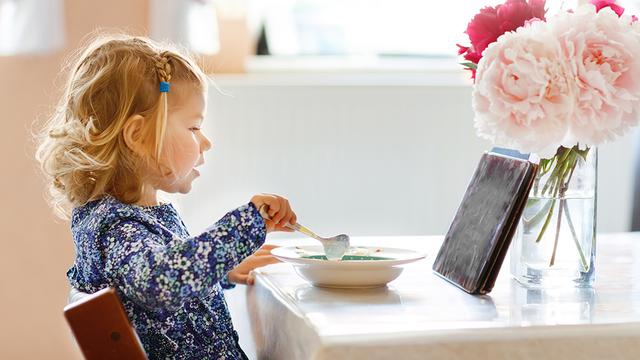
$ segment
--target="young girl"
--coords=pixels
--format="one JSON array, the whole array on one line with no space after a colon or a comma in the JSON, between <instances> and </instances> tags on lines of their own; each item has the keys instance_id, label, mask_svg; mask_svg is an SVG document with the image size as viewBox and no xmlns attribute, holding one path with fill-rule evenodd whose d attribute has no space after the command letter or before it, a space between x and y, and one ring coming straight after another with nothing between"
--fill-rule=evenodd
<instances>
[{"instance_id":1,"label":"young girl","mask_svg":"<svg viewBox=\"0 0 640 360\"><path fill-rule=\"evenodd\" d=\"M246 358L239 345L221 289L233 287L232 283L252 284L250 270L276 261L269 254L270 247L261 247L268 231L287 231L285 224L296 224L296 217L285 198L274 195L256 195L246 204L228 213L201 234L191 237L174 207L158 200L158 191L188 193L192 182L199 174L196 167L204 163L203 153L211 148L211 143L201 130L206 108L207 78L193 61L180 52L139 37L111 36L95 40L81 53L71 72L67 87L56 112L43 132L37 156L48 179L54 207L62 214L71 215L71 226L77 257L67 274L72 287L91 293L109 286L116 288L149 358L231 359ZM256 209L268 204L272 220L264 220Z\"/></svg>"}]
</instances>

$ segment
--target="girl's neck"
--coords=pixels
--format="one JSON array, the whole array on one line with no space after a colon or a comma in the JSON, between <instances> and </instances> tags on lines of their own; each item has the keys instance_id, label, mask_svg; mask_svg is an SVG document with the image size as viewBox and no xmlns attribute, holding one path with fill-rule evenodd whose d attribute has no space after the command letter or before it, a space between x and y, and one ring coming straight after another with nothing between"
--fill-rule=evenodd
<instances>
[{"instance_id":1,"label":"girl's neck","mask_svg":"<svg viewBox=\"0 0 640 360\"><path fill-rule=\"evenodd\" d=\"M157 195L157 190L152 187L147 185L143 185L140 198L136 203L136 205L143 206L155 206L159 204L158 202Z\"/></svg>"}]
</instances>

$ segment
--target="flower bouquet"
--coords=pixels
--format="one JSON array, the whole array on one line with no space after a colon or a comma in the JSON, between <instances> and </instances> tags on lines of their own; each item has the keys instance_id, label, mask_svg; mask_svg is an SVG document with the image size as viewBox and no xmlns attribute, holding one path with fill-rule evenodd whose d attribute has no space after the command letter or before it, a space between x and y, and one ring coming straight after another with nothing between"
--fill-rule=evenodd
<instances>
[{"instance_id":1,"label":"flower bouquet","mask_svg":"<svg viewBox=\"0 0 640 360\"><path fill-rule=\"evenodd\" d=\"M640 26L635 16L628 16L615 1L593 0L572 10L562 10L553 15L547 13L544 0L508 0L502 5L483 8L470 22L466 30L471 46L457 46L465 61L462 65L470 71L474 80L472 97L477 133L497 145L536 155L540 160L539 170L523 214L516 237L512 244L511 269L517 280L528 285L544 285L571 280L578 285L590 285L594 280L597 146L623 135L639 121L640 97Z\"/></svg>"}]
</instances>

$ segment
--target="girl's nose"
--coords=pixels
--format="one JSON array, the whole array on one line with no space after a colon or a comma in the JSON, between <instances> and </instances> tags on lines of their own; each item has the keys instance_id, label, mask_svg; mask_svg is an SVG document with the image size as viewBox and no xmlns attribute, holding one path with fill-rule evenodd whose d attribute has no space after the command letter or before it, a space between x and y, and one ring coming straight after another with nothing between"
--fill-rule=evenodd
<instances>
[{"instance_id":1,"label":"girl's nose","mask_svg":"<svg viewBox=\"0 0 640 360\"><path fill-rule=\"evenodd\" d=\"M200 143L201 151L202 152L208 151L212 146L212 144L208 137L203 133L201 131L202 138Z\"/></svg>"}]
</instances>

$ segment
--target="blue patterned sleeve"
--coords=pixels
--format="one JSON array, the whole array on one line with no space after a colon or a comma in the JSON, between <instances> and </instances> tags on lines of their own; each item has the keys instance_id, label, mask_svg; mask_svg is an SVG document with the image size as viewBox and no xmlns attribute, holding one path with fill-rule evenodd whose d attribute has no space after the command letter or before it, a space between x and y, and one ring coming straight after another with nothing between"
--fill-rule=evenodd
<instances>
[{"instance_id":1,"label":"blue patterned sleeve","mask_svg":"<svg viewBox=\"0 0 640 360\"><path fill-rule=\"evenodd\" d=\"M229 279L227 274L220 280L220 284L223 289L228 290L235 288L235 284L232 283Z\"/></svg>"},{"instance_id":2,"label":"blue patterned sleeve","mask_svg":"<svg viewBox=\"0 0 640 360\"><path fill-rule=\"evenodd\" d=\"M248 256L254 253L265 242L266 232L264 221L253 204L250 203L228 213L216 223L201 234L187 239L175 238L168 242L147 227L148 225L134 219L119 219L112 225L107 233L106 272L124 294L133 300L148 308L163 308L172 309L180 306L185 300L210 294L214 285L226 278L226 274Z\"/></svg>"}]
</instances>

